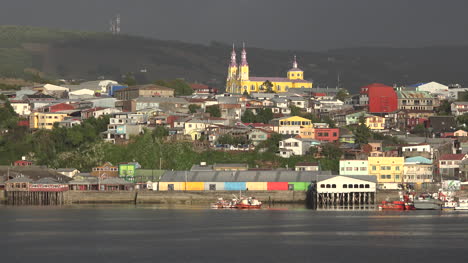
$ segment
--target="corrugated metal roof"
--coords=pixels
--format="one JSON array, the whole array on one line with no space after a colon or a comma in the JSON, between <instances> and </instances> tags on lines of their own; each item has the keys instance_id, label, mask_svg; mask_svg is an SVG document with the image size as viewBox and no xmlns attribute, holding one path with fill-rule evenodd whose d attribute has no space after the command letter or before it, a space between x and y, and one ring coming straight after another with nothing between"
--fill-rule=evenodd
<instances>
[{"instance_id":1,"label":"corrugated metal roof","mask_svg":"<svg viewBox=\"0 0 468 263\"><path fill-rule=\"evenodd\" d=\"M316 179L318 175L331 175L331 171L287 171L272 170L268 171L168 171L163 174L160 180L162 182L186 182L184 181L193 182L310 182Z\"/></svg>"}]
</instances>

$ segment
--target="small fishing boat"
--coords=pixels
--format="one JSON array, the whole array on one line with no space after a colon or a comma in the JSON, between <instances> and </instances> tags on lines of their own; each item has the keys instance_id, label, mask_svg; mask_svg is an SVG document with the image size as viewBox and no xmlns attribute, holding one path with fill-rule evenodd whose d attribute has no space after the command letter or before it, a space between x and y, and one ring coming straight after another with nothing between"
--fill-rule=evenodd
<instances>
[{"instance_id":1,"label":"small fishing boat","mask_svg":"<svg viewBox=\"0 0 468 263\"><path fill-rule=\"evenodd\" d=\"M442 204L442 209L445 210L454 210L455 208L458 204L458 203L452 200L450 201L445 201L443 205Z\"/></svg>"},{"instance_id":2,"label":"small fishing boat","mask_svg":"<svg viewBox=\"0 0 468 263\"><path fill-rule=\"evenodd\" d=\"M379 210L405 210L405 202L401 201L382 201L382 203L378 205Z\"/></svg>"},{"instance_id":3,"label":"small fishing boat","mask_svg":"<svg viewBox=\"0 0 468 263\"><path fill-rule=\"evenodd\" d=\"M459 199L459 201L455 207L454 209L457 210L468 210L468 199Z\"/></svg>"},{"instance_id":4,"label":"small fishing boat","mask_svg":"<svg viewBox=\"0 0 468 263\"><path fill-rule=\"evenodd\" d=\"M432 198L425 198L427 199L422 199L414 200L414 207L418 210L439 210L442 208L443 202L440 200Z\"/></svg>"},{"instance_id":5,"label":"small fishing boat","mask_svg":"<svg viewBox=\"0 0 468 263\"><path fill-rule=\"evenodd\" d=\"M240 198L236 205L236 208L241 209L257 209L261 208L262 204L259 200L254 197L249 197L245 198Z\"/></svg>"}]
</instances>

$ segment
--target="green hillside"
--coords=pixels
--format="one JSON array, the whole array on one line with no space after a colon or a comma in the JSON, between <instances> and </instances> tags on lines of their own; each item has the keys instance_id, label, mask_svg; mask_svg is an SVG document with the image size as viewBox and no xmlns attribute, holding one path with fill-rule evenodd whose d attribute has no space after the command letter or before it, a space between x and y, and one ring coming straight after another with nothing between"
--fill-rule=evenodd
<instances>
[{"instance_id":1,"label":"green hillside","mask_svg":"<svg viewBox=\"0 0 468 263\"><path fill-rule=\"evenodd\" d=\"M35 69L52 78L83 79L89 80L101 77L119 80L124 73L132 72L140 83L151 82L158 79L184 78L189 81L197 81L223 88L231 48L230 45L214 42L209 45L190 44L177 41L166 41L125 35L117 36L106 33L78 32L19 26L0 26L0 77L30 78L31 73L25 73L25 69ZM468 47L442 47L409 49L375 48L344 49L321 52L286 51L269 50L249 47L247 51L251 75L266 76L284 76L291 65L292 55L297 54L301 69L304 69L306 78L312 79L321 87L336 87L339 73L342 86L355 92L360 86L373 82L381 82L387 84L408 84L433 80L445 83L468 84L468 78L464 64L468 57Z\"/></svg>"}]
</instances>

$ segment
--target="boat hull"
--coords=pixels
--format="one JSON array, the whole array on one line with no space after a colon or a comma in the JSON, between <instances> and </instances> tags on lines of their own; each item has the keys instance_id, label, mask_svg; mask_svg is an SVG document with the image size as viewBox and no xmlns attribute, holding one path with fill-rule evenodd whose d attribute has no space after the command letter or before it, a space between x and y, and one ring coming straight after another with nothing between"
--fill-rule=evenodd
<instances>
[{"instance_id":1,"label":"boat hull","mask_svg":"<svg viewBox=\"0 0 468 263\"><path fill-rule=\"evenodd\" d=\"M261 208L261 204L259 205L242 204L241 204L238 204L237 203L236 208L241 209L259 209Z\"/></svg>"},{"instance_id":2,"label":"boat hull","mask_svg":"<svg viewBox=\"0 0 468 263\"><path fill-rule=\"evenodd\" d=\"M441 210L442 208L443 202L439 200L434 200L430 199L432 200L416 200L414 201L414 205L415 209L420 210Z\"/></svg>"}]
</instances>

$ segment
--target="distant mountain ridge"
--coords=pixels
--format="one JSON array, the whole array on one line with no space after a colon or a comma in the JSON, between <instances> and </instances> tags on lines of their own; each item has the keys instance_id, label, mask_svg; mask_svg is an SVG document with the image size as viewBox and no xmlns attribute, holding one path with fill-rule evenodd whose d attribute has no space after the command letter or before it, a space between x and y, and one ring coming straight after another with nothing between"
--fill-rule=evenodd
<instances>
[{"instance_id":1,"label":"distant mountain ridge","mask_svg":"<svg viewBox=\"0 0 468 263\"><path fill-rule=\"evenodd\" d=\"M218 88L224 87L231 46L223 43L213 42L209 45L204 45L153 39L141 37L122 35L117 36L106 33L80 32L21 26L0 26L0 77L21 77L25 69L35 69L55 78L94 79L101 77L119 80L124 73L133 72L139 83L147 83L159 79L183 78L189 81L205 83ZM412 48L376 48L368 47L330 50L325 52L312 52L287 50L283 51L254 48L247 45L248 59L252 76L265 76L278 77L285 76L291 65L293 55L297 55L300 68L305 71L305 78L314 80L315 86L336 88L339 75L340 86L356 92L360 86L379 81L388 85L403 85L434 80L445 84L456 83L466 85L468 81L466 62L468 58L468 46Z\"/></svg>"}]
</instances>

